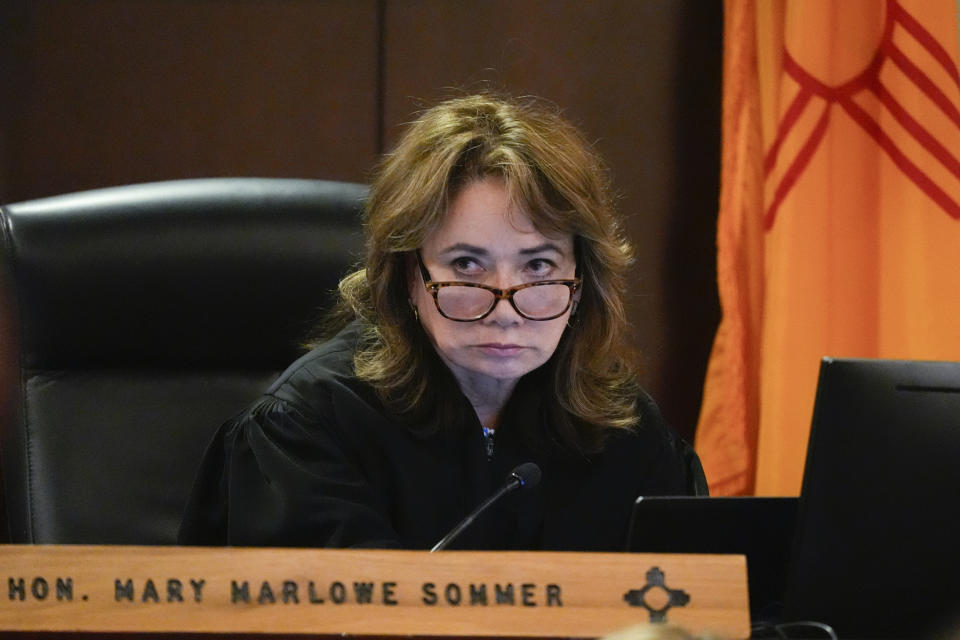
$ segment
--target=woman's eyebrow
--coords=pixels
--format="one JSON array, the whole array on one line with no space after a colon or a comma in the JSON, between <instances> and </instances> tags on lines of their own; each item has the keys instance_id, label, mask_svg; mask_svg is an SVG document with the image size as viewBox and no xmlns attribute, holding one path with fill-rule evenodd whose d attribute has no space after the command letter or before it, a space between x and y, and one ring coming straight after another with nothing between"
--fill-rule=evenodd
<instances>
[{"instance_id":1,"label":"woman's eyebrow","mask_svg":"<svg viewBox=\"0 0 960 640\"><path fill-rule=\"evenodd\" d=\"M465 252L483 256L488 256L490 252L486 249L478 246L460 242L461 243L456 243L440 251L439 254L446 254L454 252Z\"/></svg>"},{"instance_id":2,"label":"woman's eyebrow","mask_svg":"<svg viewBox=\"0 0 960 640\"><path fill-rule=\"evenodd\" d=\"M532 247L519 250L520 255L529 255L552 251L562 256L565 255L564 251L556 244L548 242Z\"/></svg>"}]
</instances>

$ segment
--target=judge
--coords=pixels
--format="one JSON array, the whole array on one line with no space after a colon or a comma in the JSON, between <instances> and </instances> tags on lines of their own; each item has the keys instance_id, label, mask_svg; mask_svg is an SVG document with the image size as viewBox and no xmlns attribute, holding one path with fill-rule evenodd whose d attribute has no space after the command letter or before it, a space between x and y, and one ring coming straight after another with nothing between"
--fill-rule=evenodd
<instances>
[{"instance_id":1,"label":"judge","mask_svg":"<svg viewBox=\"0 0 960 640\"><path fill-rule=\"evenodd\" d=\"M179 534L184 544L227 545L429 548L494 491L517 465L534 461L543 472L539 485L506 496L458 537L451 548L487 549L622 550L632 505L638 495L680 495L706 491L697 456L662 419L655 405L638 384L624 307L625 275L632 256L612 203L604 166L578 131L555 112L534 102L481 95L448 100L423 113L379 165L365 210L366 253L363 267L341 281L339 306L327 324L325 338L281 375L262 398L220 428L205 455Z\"/></svg>"}]
</instances>

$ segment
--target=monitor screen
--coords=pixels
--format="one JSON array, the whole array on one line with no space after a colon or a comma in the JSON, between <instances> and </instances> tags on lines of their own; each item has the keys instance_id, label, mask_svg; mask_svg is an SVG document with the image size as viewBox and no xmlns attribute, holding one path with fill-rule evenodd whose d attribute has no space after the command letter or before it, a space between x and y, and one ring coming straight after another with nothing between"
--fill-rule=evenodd
<instances>
[{"instance_id":1,"label":"monitor screen","mask_svg":"<svg viewBox=\"0 0 960 640\"><path fill-rule=\"evenodd\" d=\"M920 637L960 626L960 382L960 363L845 359L824 359L821 367L786 595L785 616L788 620L815 620L832 625L841 637Z\"/></svg>"},{"instance_id":2,"label":"monitor screen","mask_svg":"<svg viewBox=\"0 0 960 640\"><path fill-rule=\"evenodd\" d=\"M747 558L750 617L753 622L775 622L781 617L788 562L798 506L796 498L772 497L733 497L641 496L636 500L628 532L628 552L742 554Z\"/></svg>"}]
</instances>

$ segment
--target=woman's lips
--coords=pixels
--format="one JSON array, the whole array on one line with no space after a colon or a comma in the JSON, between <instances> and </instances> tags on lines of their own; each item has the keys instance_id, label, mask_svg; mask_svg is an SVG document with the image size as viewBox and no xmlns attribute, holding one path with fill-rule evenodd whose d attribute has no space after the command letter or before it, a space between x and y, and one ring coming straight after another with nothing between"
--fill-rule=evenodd
<instances>
[{"instance_id":1,"label":"woman's lips","mask_svg":"<svg viewBox=\"0 0 960 640\"><path fill-rule=\"evenodd\" d=\"M525 347L514 344L488 343L477 345L477 346L482 352L488 355L500 357L506 357L513 356L522 351Z\"/></svg>"}]
</instances>

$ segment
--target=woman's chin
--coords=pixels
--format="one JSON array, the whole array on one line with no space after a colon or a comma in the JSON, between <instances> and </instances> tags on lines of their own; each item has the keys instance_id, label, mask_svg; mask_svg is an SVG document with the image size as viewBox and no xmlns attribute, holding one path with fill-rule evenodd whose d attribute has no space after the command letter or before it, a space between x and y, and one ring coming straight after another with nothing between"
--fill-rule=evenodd
<instances>
[{"instance_id":1,"label":"woman's chin","mask_svg":"<svg viewBox=\"0 0 960 640\"><path fill-rule=\"evenodd\" d=\"M506 381L516 380L537 368L543 363L530 358L494 356L480 359L464 363L460 368L475 376L482 376L497 380Z\"/></svg>"}]
</instances>

